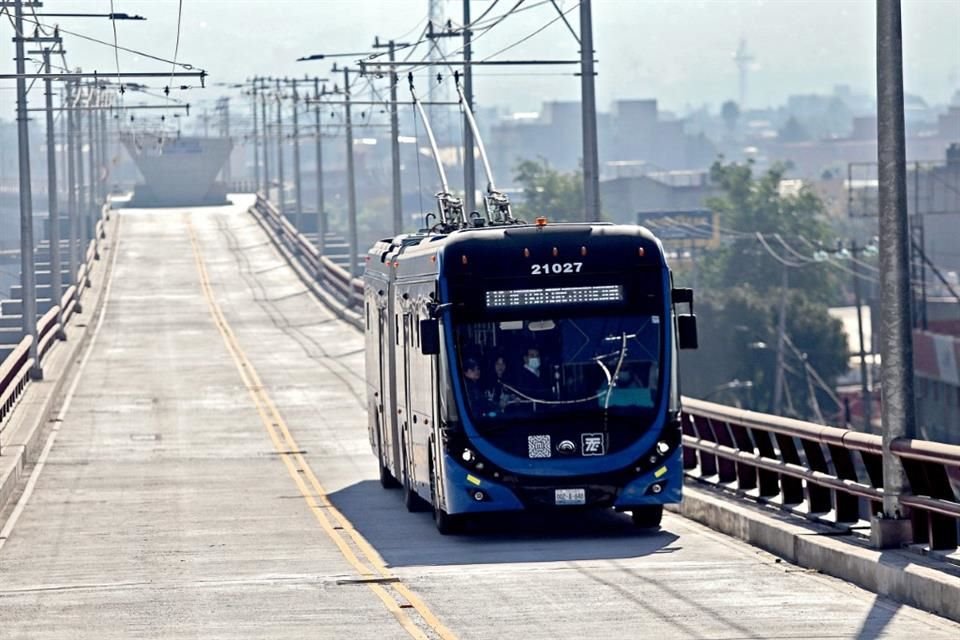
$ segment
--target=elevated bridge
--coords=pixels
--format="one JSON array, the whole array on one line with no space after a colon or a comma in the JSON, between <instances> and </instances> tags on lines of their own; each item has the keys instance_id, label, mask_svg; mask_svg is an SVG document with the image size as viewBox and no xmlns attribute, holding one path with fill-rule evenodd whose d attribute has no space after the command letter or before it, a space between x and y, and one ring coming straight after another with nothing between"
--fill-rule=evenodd
<instances>
[{"instance_id":1,"label":"elevated bridge","mask_svg":"<svg viewBox=\"0 0 960 640\"><path fill-rule=\"evenodd\" d=\"M955 564L957 500L949 478L960 459L956 450L908 441L898 448L927 493L915 496L916 542L926 550L873 551L865 541L870 504L882 494L874 469L877 443L865 436L693 402L687 430L688 501L654 533L637 532L628 517L610 512L568 519L530 515L483 523L467 537L440 537L427 514L407 514L398 493L380 489L366 431L363 341L354 310L359 287L260 198L239 194L228 207L116 211L105 222L99 257L84 264L83 313L66 315L66 339L44 345L44 381L27 381L22 348L3 361L0 447L0 638L244 637L467 638L527 637L795 638L960 637L960 572ZM721 485L723 492L702 485L697 479Z\"/></svg>"}]
</instances>

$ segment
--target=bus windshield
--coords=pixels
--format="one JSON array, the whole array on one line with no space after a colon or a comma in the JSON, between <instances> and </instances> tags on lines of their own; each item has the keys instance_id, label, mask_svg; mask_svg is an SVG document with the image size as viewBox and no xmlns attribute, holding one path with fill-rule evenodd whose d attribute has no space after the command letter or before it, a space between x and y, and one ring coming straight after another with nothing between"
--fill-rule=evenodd
<instances>
[{"instance_id":1,"label":"bus windshield","mask_svg":"<svg viewBox=\"0 0 960 640\"><path fill-rule=\"evenodd\" d=\"M606 417L630 417L655 412L660 382L659 362L662 342L662 318L657 315L578 316L574 317L549 317L535 319L502 319L458 324L456 331L462 392L470 415L479 427L523 421L602 415Z\"/></svg>"}]
</instances>

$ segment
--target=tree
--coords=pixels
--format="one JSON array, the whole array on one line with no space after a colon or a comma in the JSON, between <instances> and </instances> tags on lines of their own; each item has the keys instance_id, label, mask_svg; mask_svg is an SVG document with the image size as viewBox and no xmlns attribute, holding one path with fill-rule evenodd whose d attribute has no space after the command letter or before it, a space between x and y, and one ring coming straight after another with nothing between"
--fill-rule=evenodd
<instances>
[{"instance_id":1,"label":"tree","mask_svg":"<svg viewBox=\"0 0 960 640\"><path fill-rule=\"evenodd\" d=\"M721 401L741 403L753 409L771 411L776 370L777 330L781 297L786 296L786 332L799 353L786 349L786 412L801 418L814 418L813 400L820 404L824 415L833 416L838 410L827 391L821 389L806 367L811 367L828 385L849 367L846 340L841 324L829 317L826 306L840 286L826 265L812 263L794 254L776 239L777 234L798 254L811 256L817 243L827 243L824 205L814 193L803 188L789 194L781 187L787 168L778 165L756 178L751 164L725 164L718 162L711 168L711 179L722 189L722 195L708 202L733 240L707 255L702 262L697 309L701 329L700 350L682 354L684 392ZM789 269L788 290L782 288L783 269ZM676 278L681 283L687 274L677 271ZM751 385L731 385L732 381L749 381ZM762 245L756 233L760 231L768 246ZM781 261L803 266L787 267Z\"/></svg>"},{"instance_id":2,"label":"tree","mask_svg":"<svg viewBox=\"0 0 960 640\"><path fill-rule=\"evenodd\" d=\"M814 192L804 186L791 195L780 190L788 167L778 164L756 179L753 174L752 164L723 163L718 160L711 168L711 181L722 189L723 195L708 200L708 207L717 214L723 227L733 231L735 237L729 244L705 256L703 267L704 281L712 288L725 289L748 284L760 295L779 295L784 267L771 253L784 257L791 263L803 262L776 240L777 233L792 249L811 255L816 245L827 243L829 237L824 204ZM813 301L826 304L832 300L838 288L835 275L824 264L805 264L802 268L792 269L789 275L790 287L801 290ZM755 235L760 232L770 249Z\"/></svg>"},{"instance_id":3,"label":"tree","mask_svg":"<svg viewBox=\"0 0 960 640\"><path fill-rule=\"evenodd\" d=\"M513 207L515 216L530 221L541 216L557 221L578 221L583 219L584 204L582 172L562 173L550 167L546 159L541 157L536 160L523 160L514 169L514 180L523 187L524 200Z\"/></svg>"}]
</instances>

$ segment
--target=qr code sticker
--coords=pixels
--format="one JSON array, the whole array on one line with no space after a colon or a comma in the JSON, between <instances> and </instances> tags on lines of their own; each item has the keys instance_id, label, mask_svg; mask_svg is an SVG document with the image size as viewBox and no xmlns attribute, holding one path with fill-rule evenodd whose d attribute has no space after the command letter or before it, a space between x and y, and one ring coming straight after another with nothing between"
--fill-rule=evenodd
<instances>
[{"instance_id":1,"label":"qr code sticker","mask_svg":"<svg viewBox=\"0 0 960 640\"><path fill-rule=\"evenodd\" d=\"M551 439L549 435L532 435L528 437L528 452L529 458L550 458L552 454L551 451Z\"/></svg>"}]
</instances>

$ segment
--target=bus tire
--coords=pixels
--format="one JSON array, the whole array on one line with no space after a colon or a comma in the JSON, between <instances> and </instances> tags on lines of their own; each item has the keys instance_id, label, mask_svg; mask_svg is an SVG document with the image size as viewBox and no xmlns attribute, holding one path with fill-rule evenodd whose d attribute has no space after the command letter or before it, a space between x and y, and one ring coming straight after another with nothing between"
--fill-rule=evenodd
<instances>
[{"instance_id":1,"label":"bus tire","mask_svg":"<svg viewBox=\"0 0 960 640\"><path fill-rule=\"evenodd\" d=\"M381 462L379 466L379 481L383 489L396 489L401 487L400 483L393 475L385 465Z\"/></svg>"},{"instance_id":2,"label":"bus tire","mask_svg":"<svg viewBox=\"0 0 960 640\"><path fill-rule=\"evenodd\" d=\"M410 478L409 467L406 454L406 450L404 447L403 456L403 474L402 487L404 495L404 504L408 512L414 513L427 511L428 507L426 503L413 489L410 483Z\"/></svg>"},{"instance_id":3,"label":"bus tire","mask_svg":"<svg viewBox=\"0 0 960 640\"><path fill-rule=\"evenodd\" d=\"M382 447L382 442L379 429L379 422L378 420L377 441L377 452L379 471L379 481L383 489L393 489L400 488L401 484L391 472L384 462Z\"/></svg>"},{"instance_id":4,"label":"bus tire","mask_svg":"<svg viewBox=\"0 0 960 640\"><path fill-rule=\"evenodd\" d=\"M462 533L464 529L466 519L464 515L452 515L443 510L440 504L438 492L437 488L438 484L434 466L431 462L430 477L431 497L434 520L436 528L441 535L456 535Z\"/></svg>"},{"instance_id":5,"label":"bus tire","mask_svg":"<svg viewBox=\"0 0 960 640\"><path fill-rule=\"evenodd\" d=\"M656 529L660 527L663 513L663 505L645 505L636 507L632 511L632 520L634 525L639 528L646 529Z\"/></svg>"}]
</instances>

